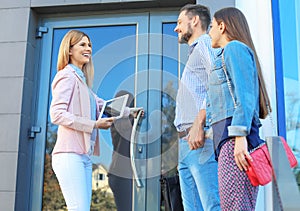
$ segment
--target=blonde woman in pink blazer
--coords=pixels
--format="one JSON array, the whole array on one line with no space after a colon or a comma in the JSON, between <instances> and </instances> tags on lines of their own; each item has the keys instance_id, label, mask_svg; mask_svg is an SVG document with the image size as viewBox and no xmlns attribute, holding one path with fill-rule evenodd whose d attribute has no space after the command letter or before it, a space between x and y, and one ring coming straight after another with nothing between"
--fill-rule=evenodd
<instances>
[{"instance_id":1,"label":"blonde woman in pink blazer","mask_svg":"<svg viewBox=\"0 0 300 211\"><path fill-rule=\"evenodd\" d=\"M98 129L107 129L113 124L114 118L98 118L99 110L102 108L103 100L97 97L91 90L94 73L94 69L91 56L92 52L91 42L89 36L82 32L75 30L70 30L64 37L61 43L59 51L57 67L58 71L52 83L52 100L50 108L50 115L52 123L59 125L57 135L57 140L52 155L52 166L58 180L69 211L89 211L90 207L92 191L92 162L90 158L91 154L99 155L99 142ZM129 115L129 107L124 114Z\"/></svg>"}]
</instances>

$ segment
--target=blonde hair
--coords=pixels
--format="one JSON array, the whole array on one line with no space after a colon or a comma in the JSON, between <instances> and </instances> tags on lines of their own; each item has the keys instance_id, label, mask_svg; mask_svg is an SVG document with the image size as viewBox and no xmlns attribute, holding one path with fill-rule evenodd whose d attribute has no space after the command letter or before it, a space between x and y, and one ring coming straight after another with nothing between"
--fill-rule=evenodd
<instances>
[{"instance_id":1,"label":"blonde hair","mask_svg":"<svg viewBox=\"0 0 300 211\"><path fill-rule=\"evenodd\" d=\"M78 30L70 30L64 37L61 42L58 55L57 67L57 71L59 71L65 68L70 62L70 55L69 55L71 47L73 46L82 40L83 37L87 37L90 42L90 39L88 35ZM82 70L86 78L87 85L91 88L93 83L94 75L94 68L92 60L92 58L91 57L89 62L83 65Z\"/></svg>"}]
</instances>

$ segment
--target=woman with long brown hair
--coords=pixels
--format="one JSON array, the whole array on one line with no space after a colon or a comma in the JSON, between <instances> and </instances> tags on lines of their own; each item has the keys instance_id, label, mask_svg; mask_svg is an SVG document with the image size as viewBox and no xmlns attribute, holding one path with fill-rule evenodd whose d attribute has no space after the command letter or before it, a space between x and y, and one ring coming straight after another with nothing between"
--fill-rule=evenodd
<instances>
[{"instance_id":1,"label":"woman with long brown hair","mask_svg":"<svg viewBox=\"0 0 300 211\"><path fill-rule=\"evenodd\" d=\"M259 118L265 118L267 114L267 106L269 106L269 101L256 52L251 36L247 21L245 17L241 11L235 8L225 8L216 12L214 16L209 34L212 39L212 47L215 48L221 47L223 49L214 62L214 67L209 76L209 84L207 104L207 119L213 130L213 136L216 158L218 161L218 175L221 206L221 210L255 210L258 188L251 185L246 173L249 166L247 159L252 160L249 151L264 142L259 136L259 128L261 125Z\"/></svg>"}]
</instances>

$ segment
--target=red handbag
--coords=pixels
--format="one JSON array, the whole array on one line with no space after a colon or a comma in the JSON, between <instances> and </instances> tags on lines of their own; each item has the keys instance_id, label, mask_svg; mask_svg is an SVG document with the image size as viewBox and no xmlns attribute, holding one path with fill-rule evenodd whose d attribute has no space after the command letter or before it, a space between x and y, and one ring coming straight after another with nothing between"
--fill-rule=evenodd
<instances>
[{"instance_id":1,"label":"red handbag","mask_svg":"<svg viewBox=\"0 0 300 211\"><path fill-rule=\"evenodd\" d=\"M250 181L253 186L264 185L265 185L272 181L273 171L269 152L267 147L265 143L258 147L253 150L250 154L253 160L252 162L248 159L249 166L248 170L246 172ZM295 157L290 148L283 137L279 137L283 145L290 164L290 167L293 168L297 165L297 161Z\"/></svg>"}]
</instances>

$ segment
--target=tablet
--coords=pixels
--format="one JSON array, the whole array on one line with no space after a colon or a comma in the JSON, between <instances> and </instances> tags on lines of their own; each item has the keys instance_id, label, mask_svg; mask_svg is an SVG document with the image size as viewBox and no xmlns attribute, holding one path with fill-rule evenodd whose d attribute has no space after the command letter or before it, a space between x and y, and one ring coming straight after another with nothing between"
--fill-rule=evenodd
<instances>
[{"instance_id":1,"label":"tablet","mask_svg":"<svg viewBox=\"0 0 300 211\"><path fill-rule=\"evenodd\" d=\"M99 118L110 117L120 118L123 117L124 112L127 102L129 95L127 94L105 101L104 103L100 113Z\"/></svg>"}]
</instances>

